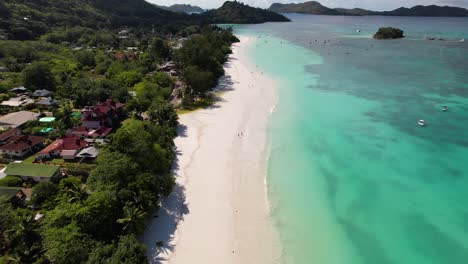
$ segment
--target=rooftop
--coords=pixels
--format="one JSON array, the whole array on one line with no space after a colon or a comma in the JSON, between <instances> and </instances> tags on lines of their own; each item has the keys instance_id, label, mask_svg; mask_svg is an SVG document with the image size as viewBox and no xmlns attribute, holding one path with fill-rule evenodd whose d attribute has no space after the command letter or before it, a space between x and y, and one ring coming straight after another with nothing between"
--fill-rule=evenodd
<instances>
[{"instance_id":1,"label":"rooftop","mask_svg":"<svg viewBox=\"0 0 468 264\"><path fill-rule=\"evenodd\" d=\"M96 158L98 154L98 150L94 147L90 147L83 149L77 156L77 157L82 158Z\"/></svg>"},{"instance_id":2,"label":"rooftop","mask_svg":"<svg viewBox=\"0 0 468 264\"><path fill-rule=\"evenodd\" d=\"M11 113L0 117L0 126L9 126L16 127L21 125L29 121L36 120L40 115L40 114L32 112L26 111L19 111L17 112Z\"/></svg>"},{"instance_id":3,"label":"rooftop","mask_svg":"<svg viewBox=\"0 0 468 264\"><path fill-rule=\"evenodd\" d=\"M21 96L15 97L8 100L1 103L2 106L16 107L29 105L35 102L34 101L34 100L25 95L23 95Z\"/></svg>"},{"instance_id":4,"label":"rooftop","mask_svg":"<svg viewBox=\"0 0 468 264\"><path fill-rule=\"evenodd\" d=\"M46 98L41 98L38 102L37 100L36 105L45 106L52 106L58 104L58 101L57 101L50 97Z\"/></svg>"},{"instance_id":5,"label":"rooftop","mask_svg":"<svg viewBox=\"0 0 468 264\"><path fill-rule=\"evenodd\" d=\"M22 132L19 129L15 128L13 129L11 129L1 134L0 135L0 142L2 142L7 141L10 137L19 135Z\"/></svg>"},{"instance_id":6,"label":"rooftop","mask_svg":"<svg viewBox=\"0 0 468 264\"><path fill-rule=\"evenodd\" d=\"M59 166L49 165L36 164L16 163L13 162L8 165L6 170L4 171L8 175L17 176L40 177L51 177L55 175L59 169L60 167Z\"/></svg>"},{"instance_id":7,"label":"rooftop","mask_svg":"<svg viewBox=\"0 0 468 264\"><path fill-rule=\"evenodd\" d=\"M38 90L34 91L33 96L36 97L44 97L49 95L50 93L50 91L43 89Z\"/></svg>"},{"instance_id":8,"label":"rooftop","mask_svg":"<svg viewBox=\"0 0 468 264\"><path fill-rule=\"evenodd\" d=\"M0 150L7 151L22 151L33 147L37 145L42 143L45 139L45 138L37 136L25 135L22 135L18 136L13 136L8 139L8 143L2 146L0 146Z\"/></svg>"},{"instance_id":9,"label":"rooftop","mask_svg":"<svg viewBox=\"0 0 468 264\"><path fill-rule=\"evenodd\" d=\"M0 187L0 197L3 197L9 199L17 194L21 189L20 187Z\"/></svg>"}]
</instances>

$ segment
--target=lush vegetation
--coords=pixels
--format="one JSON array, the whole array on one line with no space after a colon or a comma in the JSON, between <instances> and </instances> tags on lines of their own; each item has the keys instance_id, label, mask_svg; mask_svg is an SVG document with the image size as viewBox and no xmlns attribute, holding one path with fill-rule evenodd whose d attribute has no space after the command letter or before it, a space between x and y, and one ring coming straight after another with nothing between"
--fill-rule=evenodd
<instances>
[{"instance_id":1,"label":"lush vegetation","mask_svg":"<svg viewBox=\"0 0 468 264\"><path fill-rule=\"evenodd\" d=\"M197 6L195 6L187 4L175 4L167 7L165 6L158 6L158 7L175 12L190 13L201 13L205 11L205 10Z\"/></svg>"},{"instance_id":2,"label":"lush vegetation","mask_svg":"<svg viewBox=\"0 0 468 264\"><path fill-rule=\"evenodd\" d=\"M287 22L291 20L277 13L259 8L254 8L239 2L235 1L226 1L220 8L203 13L203 16L207 17L210 22L215 23L225 23L248 24L256 23L273 22Z\"/></svg>"},{"instance_id":3,"label":"lush vegetation","mask_svg":"<svg viewBox=\"0 0 468 264\"><path fill-rule=\"evenodd\" d=\"M0 28L5 30L5 33L9 39L14 39L25 40L34 39L53 29L68 27L83 27L95 29L108 28L118 28L124 26L134 26L142 32L154 30L164 33L174 33L186 26L204 22L199 17L186 15L181 13L175 13L161 9L143 0L39 0L41 1L27 0L22 1L16 0L4 0L0 2Z\"/></svg>"},{"instance_id":4,"label":"lush vegetation","mask_svg":"<svg viewBox=\"0 0 468 264\"><path fill-rule=\"evenodd\" d=\"M388 27L379 28L379 29L377 33L375 33L374 38L377 39L395 39L402 38L404 37L403 33L405 33L401 30L396 28Z\"/></svg>"},{"instance_id":5,"label":"lush vegetation","mask_svg":"<svg viewBox=\"0 0 468 264\"><path fill-rule=\"evenodd\" d=\"M0 181L0 186L22 186L32 190L31 199L24 205L18 205L5 200L0 201L0 263L146 263L145 248L137 239L150 212L157 209L162 197L169 194L174 184L171 168L174 159L173 142L178 124L173 102L176 97L189 105L198 100L206 98L223 73L223 65L231 51L230 45L237 40L230 31L213 26L201 25L202 18L162 11L144 1L86 0L71 1L45 0L8 0L0 2L0 28L6 28L0 34L9 40L0 40L0 66L5 68L0 73L0 100L6 100L17 95L9 90L17 86L25 86L30 93L37 89L46 89L52 92L52 97L60 102L58 106L48 110L57 120L46 124L35 121L25 124L21 131L26 134L43 135L42 129L49 127L55 128L46 135L47 143L65 134L67 130L77 126L81 121L74 114L84 107L110 98L117 102L125 103L125 109L113 120L114 132L107 138L110 143L99 147L99 156L93 164L63 164L69 175L57 181L40 183L27 182L9 175ZM159 67L171 61L175 64L177 75L171 76ZM20 110L45 111L32 106L15 108L0 108L1 114ZM35 221L38 213L44 216Z\"/></svg>"},{"instance_id":6,"label":"lush vegetation","mask_svg":"<svg viewBox=\"0 0 468 264\"><path fill-rule=\"evenodd\" d=\"M302 3L294 3L286 4L276 3L272 4L268 10L279 13L297 13L309 14L332 15L338 15L340 14L337 10L323 6L319 2L313 1L310 1Z\"/></svg>"},{"instance_id":7,"label":"lush vegetation","mask_svg":"<svg viewBox=\"0 0 468 264\"><path fill-rule=\"evenodd\" d=\"M176 52L176 58L183 68L182 75L188 86L186 94L190 99L204 98L211 89L217 84L219 77L224 74L223 65L231 51L230 47L233 42L238 42L237 38L233 36L230 30L223 30L207 28L198 35L185 42L184 46Z\"/></svg>"}]
</instances>

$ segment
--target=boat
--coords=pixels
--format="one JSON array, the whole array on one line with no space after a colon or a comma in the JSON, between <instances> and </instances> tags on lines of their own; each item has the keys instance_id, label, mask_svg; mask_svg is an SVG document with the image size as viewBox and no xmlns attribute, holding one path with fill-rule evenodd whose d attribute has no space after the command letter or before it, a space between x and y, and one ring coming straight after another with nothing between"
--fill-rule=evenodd
<instances>
[{"instance_id":1,"label":"boat","mask_svg":"<svg viewBox=\"0 0 468 264\"><path fill-rule=\"evenodd\" d=\"M357 29L356 32L359 33L362 31L359 29Z\"/></svg>"},{"instance_id":2,"label":"boat","mask_svg":"<svg viewBox=\"0 0 468 264\"><path fill-rule=\"evenodd\" d=\"M444 111L444 112L448 110L448 106L443 106L442 111Z\"/></svg>"},{"instance_id":3,"label":"boat","mask_svg":"<svg viewBox=\"0 0 468 264\"><path fill-rule=\"evenodd\" d=\"M464 42L465 40L466 39L463 39L459 40L459 42Z\"/></svg>"},{"instance_id":4,"label":"boat","mask_svg":"<svg viewBox=\"0 0 468 264\"><path fill-rule=\"evenodd\" d=\"M425 125L425 121L421 119L421 120L418 121L418 125L423 126Z\"/></svg>"}]
</instances>

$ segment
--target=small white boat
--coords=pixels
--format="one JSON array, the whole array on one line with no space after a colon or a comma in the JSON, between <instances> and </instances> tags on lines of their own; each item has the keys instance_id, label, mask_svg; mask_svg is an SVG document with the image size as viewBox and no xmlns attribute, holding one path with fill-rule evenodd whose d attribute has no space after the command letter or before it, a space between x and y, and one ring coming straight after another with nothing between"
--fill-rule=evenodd
<instances>
[{"instance_id":1,"label":"small white boat","mask_svg":"<svg viewBox=\"0 0 468 264\"><path fill-rule=\"evenodd\" d=\"M418 125L423 126L425 125L425 121L421 119L421 120L418 121Z\"/></svg>"},{"instance_id":2,"label":"small white boat","mask_svg":"<svg viewBox=\"0 0 468 264\"><path fill-rule=\"evenodd\" d=\"M357 29L356 32L359 33L362 31L359 29Z\"/></svg>"},{"instance_id":3,"label":"small white boat","mask_svg":"<svg viewBox=\"0 0 468 264\"><path fill-rule=\"evenodd\" d=\"M443 106L442 111L444 111L444 112L448 110L448 106Z\"/></svg>"},{"instance_id":4,"label":"small white boat","mask_svg":"<svg viewBox=\"0 0 468 264\"><path fill-rule=\"evenodd\" d=\"M464 42L465 40L466 39L463 39L459 40L459 42Z\"/></svg>"}]
</instances>

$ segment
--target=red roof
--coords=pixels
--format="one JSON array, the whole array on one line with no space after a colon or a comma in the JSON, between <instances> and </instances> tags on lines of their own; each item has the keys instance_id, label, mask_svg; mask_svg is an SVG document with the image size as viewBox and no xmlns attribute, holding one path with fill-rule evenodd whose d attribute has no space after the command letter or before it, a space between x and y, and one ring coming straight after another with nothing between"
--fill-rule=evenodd
<instances>
[{"instance_id":1,"label":"red roof","mask_svg":"<svg viewBox=\"0 0 468 264\"><path fill-rule=\"evenodd\" d=\"M76 136L66 136L64 137L56 140L49 145L41 151L40 150L39 154L47 154L53 151L72 150L80 150L85 147L87 146L87 142Z\"/></svg>"},{"instance_id":2,"label":"red roof","mask_svg":"<svg viewBox=\"0 0 468 264\"><path fill-rule=\"evenodd\" d=\"M96 112L98 111L107 114L112 110L116 111L115 110L124 106L124 104L115 102L111 99L107 99L105 102L97 104L98 105L94 106L94 111Z\"/></svg>"},{"instance_id":3,"label":"red roof","mask_svg":"<svg viewBox=\"0 0 468 264\"><path fill-rule=\"evenodd\" d=\"M0 142L7 141L10 137L18 135L22 134L21 133L21 131L19 129L15 128L16 129L11 129L1 134L0 135Z\"/></svg>"},{"instance_id":4,"label":"red roof","mask_svg":"<svg viewBox=\"0 0 468 264\"><path fill-rule=\"evenodd\" d=\"M73 136L69 137L67 137L63 138L63 150L76 150L81 149L87 146L87 143L79 137Z\"/></svg>"},{"instance_id":5,"label":"red roof","mask_svg":"<svg viewBox=\"0 0 468 264\"><path fill-rule=\"evenodd\" d=\"M0 147L0 150L9 151L23 151L30 148L42 143L45 139L46 138L36 136L26 135L22 135L18 136L11 136L9 139L8 143Z\"/></svg>"}]
</instances>

